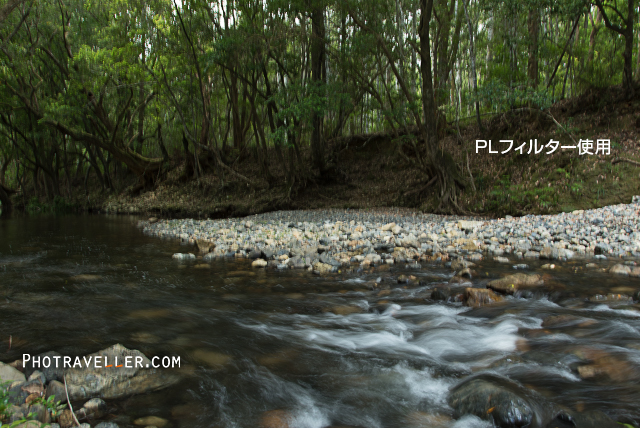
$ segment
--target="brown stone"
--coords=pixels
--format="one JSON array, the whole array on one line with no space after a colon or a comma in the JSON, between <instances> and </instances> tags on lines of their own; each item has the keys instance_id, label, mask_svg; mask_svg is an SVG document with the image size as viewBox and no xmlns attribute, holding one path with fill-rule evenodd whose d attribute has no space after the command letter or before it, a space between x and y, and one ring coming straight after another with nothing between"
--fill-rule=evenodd
<instances>
[{"instance_id":1,"label":"brown stone","mask_svg":"<svg viewBox=\"0 0 640 428\"><path fill-rule=\"evenodd\" d=\"M498 295L491 290L487 289L473 288L466 288L464 295L464 302L466 306L474 307L478 307L502 301L503 297Z\"/></svg>"},{"instance_id":2,"label":"brown stone","mask_svg":"<svg viewBox=\"0 0 640 428\"><path fill-rule=\"evenodd\" d=\"M518 289L534 288L543 285L544 282L541 276L536 274L531 274L517 273L519 274L510 275L506 277L491 281L486 287L503 294L514 294Z\"/></svg>"},{"instance_id":3,"label":"brown stone","mask_svg":"<svg viewBox=\"0 0 640 428\"><path fill-rule=\"evenodd\" d=\"M273 410L267 411L263 413L259 424L259 428L293 428L291 424L294 421L291 415L288 411L277 409L279 410Z\"/></svg>"},{"instance_id":4,"label":"brown stone","mask_svg":"<svg viewBox=\"0 0 640 428\"><path fill-rule=\"evenodd\" d=\"M75 422L73 417L73 413L68 409L64 409L61 413L58 418L58 424L59 424L61 428L69 428L75 425Z\"/></svg>"},{"instance_id":5,"label":"brown stone","mask_svg":"<svg viewBox=\"0 0 640 428\"><path fill-rule=\"evenodd\" d=\"M621 356L610 353L600 349L583 347L573 351L577 356L590 362L589 363L578 367L578 374L584 379L606 377L616 382L626 382L640 379L640 374L637 367Z\"/></svg>"}]
</instances>

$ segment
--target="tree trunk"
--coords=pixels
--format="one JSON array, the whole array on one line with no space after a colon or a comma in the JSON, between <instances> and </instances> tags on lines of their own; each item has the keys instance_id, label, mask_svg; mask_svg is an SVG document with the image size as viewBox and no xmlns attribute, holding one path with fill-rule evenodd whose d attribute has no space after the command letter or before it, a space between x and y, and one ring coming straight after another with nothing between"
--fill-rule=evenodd
<instances>
[{"instance_id":1,"label":"tree trunk","mask_svg":"<svg viewBox=\"0 0 640 428\"><path fill-rule=\"evenodd\" d=\"M623 18L624 28L611 22L604 7L602 0L594 0L602 16L607 28L623 36L625 40L625 48L623 54L624 63L623 72L623 86L626 90L627 96L629 99L633 97L634 91L632 68L633 34L633 28L636 0L627 0L627 17ZM622 17L619 11L618 14Z\"/></svg>"},{"instance_id":2,"label":"tree trunk","mask_svg":"<svg viewBox=\"0 0 640 428\"><path fill-rule=\"evenodd\" d=\"M538 86L539 81L538 60L538 38L540 27L540 16L538 8L533 8L529 11L528 18L529 48L529 52L527 72L529 84L530 87L534 89Z\"/></svg>"},{"instance_id":3,"label":"tree trunk","mask_svg":"<svg viewBox=\"0 0 640 428\"><path fill-rule=\"evenodd\" d=\"M4 186L0 184L0 200L2 212L1 211L0 216L6 216L10 214L12 210L12 204L10 196L14 192Z\"/></svg>"},{"instance_id":4,"label":"tree trunk","mask_svg":"<svg viewBox=\"0 0 640 428\"><path fill-rule=\"evenodd\" d=\"M594 22L592 15L590 14L592 29L590 36L588 56L588 64L591 64L594 58L594 53L596 38L598 31L598 26L602 20L602 16L599 9L597 9L597 14Z\"/></svg>"},{"instance_id":5,"label":"tree trunk","mask_svg":"<svg viewBox=\"0 0 640 428\"><path fill-rule=\"evenodd\" d=\"M325 10L323 5L317 4L322 0L317 0L311 12L312 28L311 45L310 49L311 57L311 73L312 87L315 92L317 97L322 97L324 89L325 47ZM314 166L322 172L325 167L325 143L323 137L323 123L324 115L322 111L318 111L315 108L312 112L311 120L313 129L311 139L312 153Z\"/></svg>"},{"instance_id":6,"label":"tree trunk","mask_svg":"<svg viewBox=\"0 0 640 428\"><path fill-rule=\"evenodd\" d=\"M476 116L479 129L482 133L484 130L480 116L478 94L477 81L476 62L476 58L474 40L474 35L472 29L472 24L468 13L467 2L469 0L463 0L464 11L467 19L469 35L470 45L470 52L472 75L473 81L474 95L476 99L475 102Z\"/></svg>"}]
</instances>

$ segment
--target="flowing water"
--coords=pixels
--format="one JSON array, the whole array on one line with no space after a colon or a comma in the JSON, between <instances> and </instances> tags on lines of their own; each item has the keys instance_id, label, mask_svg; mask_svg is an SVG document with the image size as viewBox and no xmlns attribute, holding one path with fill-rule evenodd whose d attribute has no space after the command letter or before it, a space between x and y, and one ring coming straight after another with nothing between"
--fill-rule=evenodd
<instances>
[{"instance_id":1,"label":"flowing water","mask_svg":"<svg viewBox=\"0 0 640 428\"><path fill-rule=\"evenodd\" d=\"M617 419L635 424L640 420L640 313L638 305L609 306L584 299L609 292L633 295L640 290L640 278L617 277L584 267L585 261L564 264L549 275L553 291L523 298L508 297L505 303L473 309L456 302L437 302L430 299L432 289L449 281L453 271L443 265L424 265L417 271L401 266L320 277L305 271L252 270L247 260L185 263L171 260L172 253L194 251L177 243L144 236L135 226L135 218L119 216L66 216L62 217L21 217L0 220L0 360L7 362L31 354L54 350L64 355L85 355L118 343L151 356L180 356L185 380L172 388L108 403L121 426L137 417L155 415L171 420L175 427L255 427L266 410L283 409L295 419L291 427L361 426L366 428L428 426L480 427L491 426L473 416L450 422L452 411L446 402L449 389L473 374L485 372L507 376L541 393L545 398L576 411L600 410ZM513 272L512 266L480 261L475 284ZM393 279L399 274L415 274L420 284L402 286ZM535 272L542 263L529 263Z\"/></svg>"}]
</instances>

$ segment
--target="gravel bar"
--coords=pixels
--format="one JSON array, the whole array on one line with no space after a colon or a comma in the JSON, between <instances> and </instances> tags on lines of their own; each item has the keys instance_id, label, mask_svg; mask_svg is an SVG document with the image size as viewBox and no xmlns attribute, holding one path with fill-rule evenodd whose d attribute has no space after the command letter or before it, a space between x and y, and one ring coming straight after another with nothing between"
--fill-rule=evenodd
<instances>
[{"instance_id":1,"label":"gravel bar","mask_svg":"<svg viewBox=\"0 0 640 428\"><path fill-rule=\"evenodd\" d=\"M406 209L338 210L277 211L247 217L218 220L165 220L153 218L138 224L148 236L179 239L183 242L196 244L200 254L176 253L173 258L180 260L193 260L201 258L206 261L224 257L246 258L253 259L253 267L270 267L279 269L304 268L319 273L335 271L341 267L356 264L363 266L428 261L441 261L458 258L475 261L492 256L497 261L509 260L505 256L517 259L538 259L561 260L575 259L640 258L640 197L635 195L631 203L555 215L512 217L493 219L425 214ZM640 268L622 269L622 274L640 275Z\"/></svg>"}]
</instances>

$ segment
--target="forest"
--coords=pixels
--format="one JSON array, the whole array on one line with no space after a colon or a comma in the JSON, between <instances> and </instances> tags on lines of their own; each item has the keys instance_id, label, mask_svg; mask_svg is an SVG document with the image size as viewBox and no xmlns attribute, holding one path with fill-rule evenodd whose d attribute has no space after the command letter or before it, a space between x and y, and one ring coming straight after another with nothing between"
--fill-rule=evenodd
<instances>
[{"instance_id":1,"label":"forest","mask_svg":"<svg viewBox=\"0 0 640 428\"><path fill-rule=\"evenodd\" d=\"M521 184L503 170L482 170L488 163L475 154L475 138L536 138L538 128L570 141L588 137L569 117L582 115L583 123L597 122L612 134L613 147L637 154L637 139L633 137L640 71L638 2L634 0L352 0L340 1L318 0L150 0L8 0L0 6L0 196L4 214L13 206L95 206L106 198L146 196L171 181L195 190L199 200L208 198L219 207L230 197L263 194L270 202L252 210L294 206L296 198L330 185L354 185L348 151L369 144L384 148L385 162L364 158L364 169L385 170L408 175L392 203L435 212L488 212L520 194L522 212L549 209L551 191L526 187L536 176L520 176ZM574 175L564 186L579 200L590 183ZM577 155L549 170L568 178ZM527 165L510 160L516 170L536 171L541 158L529 158ZM473 205L474 193L484 189L490 201ZM610 177L623 175L608 163ZM553 108L571 111L561 118ZM629 119L612 125L611 118L622 117ZM595 117L605 111L609 118Z\"/></svg>"}]
</instances>

